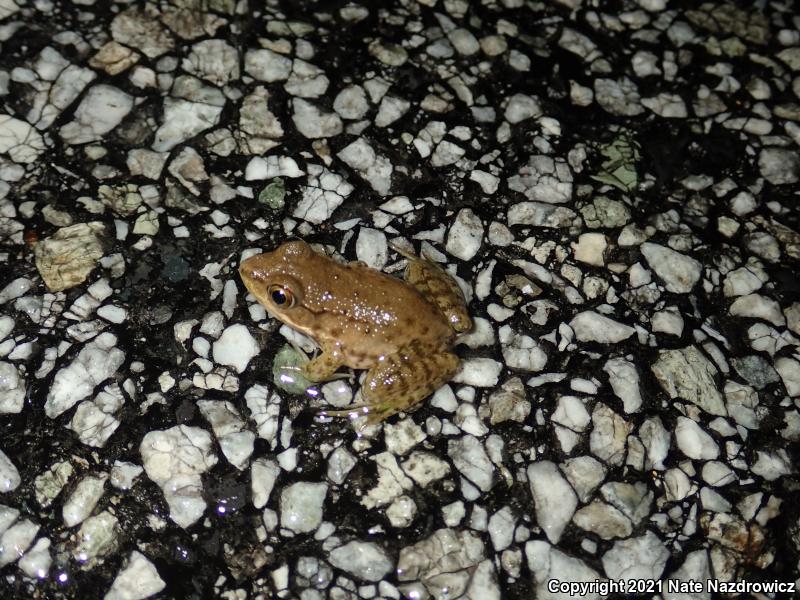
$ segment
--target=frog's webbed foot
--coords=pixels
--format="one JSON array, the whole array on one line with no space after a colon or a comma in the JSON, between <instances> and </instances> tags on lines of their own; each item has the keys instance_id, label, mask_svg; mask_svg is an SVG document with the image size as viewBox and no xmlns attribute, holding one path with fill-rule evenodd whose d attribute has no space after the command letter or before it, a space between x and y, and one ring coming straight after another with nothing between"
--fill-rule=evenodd
<instances>
[{"instance_id":1,"label":"frog's webbed foot","mask_svg":"<svg viewBox=\"0 0 800 600\"><path fill-rule=\"evenodd\" d=\"M459 360L457 356L448 350L414 341L396 355L388 357L383 361L369 370L361 390L365 403L351 406L345 409L323 412L328 415L357 417L366 414L368 424L380 422L393 415L412 408L445 383L453 376L458 368Z\"/></svg>"}]
</instances>

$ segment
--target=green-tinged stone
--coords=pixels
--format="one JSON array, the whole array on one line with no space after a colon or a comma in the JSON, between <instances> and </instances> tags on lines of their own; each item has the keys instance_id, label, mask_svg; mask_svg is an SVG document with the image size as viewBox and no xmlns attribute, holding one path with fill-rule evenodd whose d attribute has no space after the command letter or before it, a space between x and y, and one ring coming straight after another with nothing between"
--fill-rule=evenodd
<instances>
[{"instance_id":1,"label":"green-tinged stone","mask_svg":"<svg viewBox=\"0 0 800 600\"><path fill-rule=\"evenodd\" d=\"M158 213L155 211L149 211L140 215L134 223L133 234L140 235L155 235L159 229Z\"/></svg>"},{"instance_id":2,"label":"green-tinged stone","mask_svg":"<svg viewBox=\"0 0 800 600\"><path fill-rule=\"evenodd\" d=\"M584 206L581 210L585 222L588 227L593 229L602 228L611 228L625 226L630 220L630 212L626 205L621 202L611 199L605 196L598 196L593 201L591 205Z\"/></svg>"},{"instance_id":3,"label":"green-tinged stone","mask_svg":"<svg viewBox=\"0 0 800 600\"><path fill-rule=\"evenodd\" d=\"M307 356L290 345L286 343L278 352L275 357L273 364L273 376L275 385L280 389L291 394L300 395L304 394L308 388L314 384L301 375L301 368L309 362Z\"/></svg>"},{"instance_id":4,"label":"green-tinged stone","mask_svg":"<svg viewBox=\"0 0 800 600\"><path fill-rule=\"evenodd\" d=\"M208 6L210 10L230 15L234 15L236 10L236 4L235 0L208 0Z\"/></svg>"},{"instance_id":5,"label":"green-tinged stone","mask_svg":"<svg viewBox=\"0 0 800 600\"><path fill-rule=\"evenodd\" d=\"M743 357L731 359L731 363L738 374L753 387L758 390L762 390L770 384L778 382L780 378L778 374L769 362L764 357L757 355L748 355Z\"/></svg>"},{"instance_id":6,"label":"green-tinged stone","mask_svg":"<svg viewBox=\"0 0 800 600\"><path fill-rule=\"evenodd\" d=\"M274 178L262 191L259 195L258 200L261 203L266 205L273 210L278 210L284 207L285 201L285 187L283 179L279 178Z\"/></svg>"},{"instance_id":7,"label":"green-tinged stone","mask_svg":"<svg viewBox=\"0 0 800 600\"><path fill-rule=\"evenodd\" d=\"M777 57L787 65L794 71L800 70L800 47L794 46L783 50L777 54Z\"/></svg>"},{"instance_id":8,"label":"green-tinged stone","mask_svg":"<svg viewBox=\"0 0 800 600\"><path fill-rule=\"evenodd\" d=\"M59 229L51 236L39 242L34 248L35 262L38 270L49 290L54 292L66 290L81 284L95 267L104 253L105 226L101 221L77 224Z\"/></svg>"},{"instance_id":9,"label":"green-tinged stone","mask_svg":"<svg viewBox=\"0 0 800 600\"><path fill-rule=\"evenodd\" d=\"M748 52L748 47L741 42L740 38L736 37L731 37L721 40L712 35L707 37L703 42L705 49L713 56L719 56L738 57L743 56Z\"/></svg>"},{"instance_id":10,"label":"green-tinged stone","mask_svg":"<svg viewBox=\"0 0 800 600\"><path fill-rule=\"evenodd\" d=\"M272 20L267 23L267 32L274 35L303 37L315 31L315 27L308 23L297 21L282 21Z\"/></svg>"},{"instance_id":11,"label":"green-tinged stone","mask_svg":"<svg viewBox=\"0 0 800 600\"><path fill-rule=\"evenodd\" d=\"M172 0L168 3L176 8L191 11L198 15L211 11L229 15L235 14L236 6L236 0Z\"/></svg>"},{"instance_id":12,"label":"green-tinged stone","mask_svg":"<svg viewBox=\"0 0 800 600\"><path fill-rule=\"evenodd\" d=\"M39 475L34 482L34 491L36 500L42 508L47 508L60 493L74 473L72 465L67 461L62 461L54 464L46 471Z\"/></svg>"},{"instance_id":13,"label":"green-tinged stone","mask_svg":"<svg viewBox=\"0 0 800 600\"><path fill-rule=\"evenodd\" d=\"M596 180L614 186L625 192L632 192L638 184L638 175L636 169L636 164L640 158L639 145L629 132L622 132L616 139L600 148L600 154L607 159L601 164L603 171L591 177Z\"/></svg>"},{"instance_id":14,"label":"green-tinged stone","mask_svg":"<svg viewBox=\"0 0 800 600\"><path fill-rule=\"evenodd\" d=\"M795 121L800 121L800 104L793 102L786 103L775 105L773 109L773 114L780 118Z\"/></svg>"},{"instance_id":15,"label":"green-tinged stone","mask_svg":"<svg viewBox=\"0 0 800 600\"><path fill-rule=\"evenodd\" d=\"M702 4L696 9L686 11L684 15L692 24L718 34L732 34L751 42L758 44L766 44L770 38L770 31L768 19L758 10L750 11L737 7L735 3L719 4L709 2Z\"/></svg>"},{"instance_id":16,"label":"green-tinged stone","mask_svg":"<svg viewBox=\"0 0 800 600\"><path fill-rule=\"evenodd\" d=\"M78 543L72 552L73 557L85 571L94 567L98 560L113 553L119 545L120 528L118 519L107 510L88 518L83 523L77 534Z\"/></svg>"},{"instance_id":17,"label":"green-tinged stone","mask_svg":"<svg viewBox=\"0 0 800 600\"><path fill-rule=\"evenodd\" d=\"M182 210L193 216L201 212L209 210L208 207L199 204L185 193L181 187L168 181L167 186L167 191L164 202L166 207Z\"/></svg>"},{"instance_id":18,"label":"green-tinged stone","mask_svg":"<svg viewBox=\"0 0 800 600\"><path fill-rule=\"evenodd\" d=\"M721 41L720 46L725 55L731 57L740 57L745 55L748 50L747 46L737 37L731 37Z\"/></svg>"},{"instance_id":19,"label":"green-tinged stone","mask_svg":"<svg viewBox=\"0 0 800 600\"><path fill-rule=\"evenodd\" d=\"M139 191L139 186L134 184L123 184L118 186L113 187L106 185L101 185L98 189L98 196L100 200L104 205L109 206L117 215L125 217L134 214L142 203L143 199Z\"/></svg>"}]
</instances>

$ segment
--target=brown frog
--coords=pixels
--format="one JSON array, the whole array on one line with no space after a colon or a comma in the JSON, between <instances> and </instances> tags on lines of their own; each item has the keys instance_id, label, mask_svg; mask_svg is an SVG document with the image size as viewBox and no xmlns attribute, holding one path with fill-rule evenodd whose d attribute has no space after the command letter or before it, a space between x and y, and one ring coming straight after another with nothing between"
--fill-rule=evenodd
<instances>
[{"instance_id":1,"label":"brown frog","mask_svg":"<svg viewBox=\"0 0 800 600\"><path fill-rule=\"evenodd\" d=\"M321 353L306 364L302 371L308 381L321 382L335 378L338 368L369 369L361 392L366 403L341 411L328 411L332 416L353 415L358 409L367 414L369 422L377 422L415 405L453 377L459 365L459 359L451 350L457 333L468 331L472 326L463 295L454 279L438 266L395 248L409 260L403 281L359 263L342 264L312 250L308 244L299 240L285 243L272 252L256 255L242 262L239 272L248 290L277 319L312 338L321 349Z\"/></svg>"}]
</instances>

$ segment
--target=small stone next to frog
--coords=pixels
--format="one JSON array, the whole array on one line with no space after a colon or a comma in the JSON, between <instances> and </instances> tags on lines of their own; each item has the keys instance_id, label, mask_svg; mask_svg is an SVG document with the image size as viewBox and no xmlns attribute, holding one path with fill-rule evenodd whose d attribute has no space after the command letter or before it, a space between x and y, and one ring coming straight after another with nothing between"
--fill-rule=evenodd
<instances>
[{"instance_id":1,"label":"small stone next to frog","mask_svg":"<svg viewBox=\"0 0 800 600\"><path fill-rule=\"evenodd\" d=\"M458 368L459 359L451 350L457 334L472 328L464 298L455 280L435 264L402 252L409 259L404 281L358 263L341 264L312 250L306 242L297 240L284 243L274 251L250 257L240 265L240 274L249 292L277 319L313 339L320 348L320 353L301 367L303 376L314 383L337 378L336 371L342 367L368 370L361 392L366 403L341 411L326 411L330 416L350 415L357 411L366 413L370 422L377 422L414 406L452 378Z\"/></svg>"}]
</instances>

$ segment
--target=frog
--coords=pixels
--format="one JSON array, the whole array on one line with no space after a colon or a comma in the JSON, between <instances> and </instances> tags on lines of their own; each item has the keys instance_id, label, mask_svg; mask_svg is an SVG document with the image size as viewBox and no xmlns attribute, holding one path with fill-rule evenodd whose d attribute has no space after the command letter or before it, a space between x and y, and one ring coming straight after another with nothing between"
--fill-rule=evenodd
<instances>
[{"instance_id":1,"label":"frog","mask_svg":"<svg viewBox=\"0 0 800 600\"><path fill-rule=\"evenodd\" d=\"M240 263L239 272L246 289L274 318L313 339L320 352L301 367L301 374L312 383L319 383L338 378L342 368L367 370L361 389L362 403L338 411L324 410L330 416L366 416L366 423L378 423L400 412L408 412L452 378L460 367L460 358L452 351L458 335L473 328L465 298L455 279L438 265L396 246L391 246L407 259L403 280L358 262L342 263L316 251L304 240L289 240L273 251L251 256Z\"/></svg>"}]
</instances>

